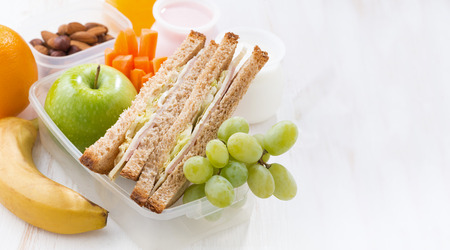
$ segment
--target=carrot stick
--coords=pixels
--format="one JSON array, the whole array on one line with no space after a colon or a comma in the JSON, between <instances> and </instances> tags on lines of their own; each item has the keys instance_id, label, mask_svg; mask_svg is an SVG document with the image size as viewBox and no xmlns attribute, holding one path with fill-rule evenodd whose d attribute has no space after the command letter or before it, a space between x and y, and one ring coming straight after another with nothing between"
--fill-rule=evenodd
<instances>
[{"instance_id":1,"label":"carrot stick","mask_svg":"<svg viewBox=\"0 0 450 250\"><path fill-rule=\"evenodd\" d=\"M145 72L143 70L139 69L133 69L132 71L131 69L130 79L133 84L138 92L142 86L142 78L145 74Z\"/></svg>"},{"instance_id":2,"label":"carrot stick","mask_svg":"<svg viewBox=\"0 0 450 250\"><path fill-rule=\"evenodd\" d=\"M155 58L155 54L157 43L158 34L156 31L148 29L142 29L140 38L139 51L139 56L148 56L149 60L153 60L154 56Z\"/></svg>"},{"instance_id":3,"label":"carrot stick","mask_svg":"<svg viewBox=\"0 0 450 250\"><path fill-rule=\"evenodd\" d=\"M116 40L114 46L114 52L115 50L118 55L125 55L129 54L127 40L126 36L124 32L125 31L120 31L116 38Z\"/></svg>"},{"instance_id":4,"label":"carrot stick","mask_svg":"<svg viewBox=\"0 0 450 250\"><path fill-rule=\"evenodd\" d=\"M146 73L154 72L153 71L153 66L147 56L139 56L134 58L134 67L137 69L141 69Z\"/></svg>"},{"instance_id":5,"label":"carrot stick","mask_svg":"<svg viewBox=\"0 0 450 250\"><path fill-rule=\"evenodd\" d=\"M112 62L112 66L116 69L120 71L129 78L130 78L130 73L134 66L133 55L119 55L115 57L115 58Z\"/></svg>"},{"instance_id":6,"label":"carrot stick","mask_svg":"<svg viewBox=\"0 0 450 250\"><path fill-rule=\"evenodd\" d=\"M106 48L105 51L105 65L112 66L112 62L113 60L117 55L117 53L111 48Z\"/></svg>"},{"instance_id":7,"label":"carrot stick","mask_svg":"<svg viewBox=\"0 0 450 250\"><path fill-rule=\"evenodd\" d=\"M136 35L133 29L131 28L127 28L125 31L126 38L127 42L128 49L128 53L134 55L132 56L137 56L138 54L138 45Z\"/></svg>"}]
</instances>

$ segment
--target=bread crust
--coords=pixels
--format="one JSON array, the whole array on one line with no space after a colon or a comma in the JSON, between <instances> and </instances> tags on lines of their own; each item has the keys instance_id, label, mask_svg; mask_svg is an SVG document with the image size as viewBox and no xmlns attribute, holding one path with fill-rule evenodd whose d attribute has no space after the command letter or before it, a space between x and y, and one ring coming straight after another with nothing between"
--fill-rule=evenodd
<instances>
[{"instance_id":1,"label":"bread crust","mask_svg":"<svg viewBox=\"0 0 450 250\"><path fill-rule=\"evenodd\" d=\"M86 167L95 172L102 174L108 174L114 166L114 160L119 152L119 147L124 141L126 132L139 114L143 113L146 107L148 98L163 90L164 83L170 71L184 64L197 54L204 46L206 38L203 34L192 31L183 42L176 52L163 63L159 71L149 81L145 83L140 92L133 101L130 107L123 112L116 123L112 127L108 129L104 136L97 140L94 144L87 148L79 160Z\"/></svg>"},{"instance_id":2,"label":"bread crust","mask_svg":"<svg viewBox=\"0 0 450 250\"><path fill-rule=\"evenodd\" d=\"M251 56L244 64L234 79L230 87L216 108L212 110L210 114L204 122L204 126L200 134L193 143L192 147L184 156L167 178L165 182L161 186L149 199L146 204L149 209L157 213L161 213L166 208L175 202L182 194L188 183L183 172L183 165L186 160L195 155L199 155L204 156L207 142L217 137L217 131L220 125L227 119L231 117L239 102L246 92L252 80L268 60L268 53L263 51L256 45Z\"/></svg>"}]
</instances>

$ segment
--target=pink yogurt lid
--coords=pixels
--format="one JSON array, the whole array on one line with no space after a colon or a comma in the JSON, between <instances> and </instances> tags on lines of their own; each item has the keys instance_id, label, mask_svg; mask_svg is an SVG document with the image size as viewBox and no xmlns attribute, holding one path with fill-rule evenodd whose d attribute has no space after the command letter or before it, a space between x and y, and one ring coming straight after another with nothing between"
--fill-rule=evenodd
<instances>
[{"instance_id":1,"label":"pink yogurt lid","mask_svg":"<svg viewBox=\"0 0 450 250\"><path fill-rule=\"evenodd\" d=\"M211 1L201 0L157 0L153 7L153 14L157 22L166 29L178 33L188 33L193 30L203 33L207 33L216 25L220 15L218 7Z\"/></svg>"}]
</instances>

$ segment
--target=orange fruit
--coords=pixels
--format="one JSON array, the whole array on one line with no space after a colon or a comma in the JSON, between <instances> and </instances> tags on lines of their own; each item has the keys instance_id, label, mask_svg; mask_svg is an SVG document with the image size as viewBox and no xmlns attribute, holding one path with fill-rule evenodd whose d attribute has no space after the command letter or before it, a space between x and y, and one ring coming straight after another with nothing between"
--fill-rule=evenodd
<instances>
[{"instance_id":1,"label":"orange fruit","mask_svg":"<svg viewBox=\"0 0 450 250\"><path fill-rule=\"evenodd\" d=\"M28 97L29 88L34 82L38 80L38 74L36 62L30 48L21 36L13 30L0 24L0 118L10 116L15 116L28 106L29 102Z\"/></svg>"}]
</instances>

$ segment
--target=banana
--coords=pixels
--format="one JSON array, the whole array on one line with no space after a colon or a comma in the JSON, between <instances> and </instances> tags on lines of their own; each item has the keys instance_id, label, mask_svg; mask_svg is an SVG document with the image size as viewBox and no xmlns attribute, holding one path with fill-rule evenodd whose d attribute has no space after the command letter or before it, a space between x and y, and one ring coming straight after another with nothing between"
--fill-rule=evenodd
<instances>
[{"instance_id":1,"label":"banana","mask_svg":"<svg viewBox=\"0 0 450 250\"><path fill-rule=\"evenodd\" d=\"M49 179L45 176L36 168L32 158L32 148L36 139L37 133L37 128L32 122L18 118L12 117L0 119L0 202L10 211L23 220L35 226L51 232L63 234L74 234L103 228L106 224L108 211L90 201L78 193L68 188Z\"/></svg>"}]
</instances>

